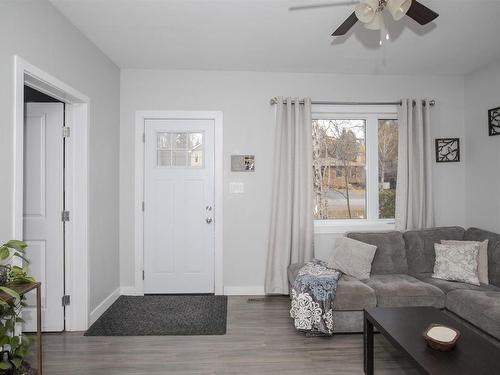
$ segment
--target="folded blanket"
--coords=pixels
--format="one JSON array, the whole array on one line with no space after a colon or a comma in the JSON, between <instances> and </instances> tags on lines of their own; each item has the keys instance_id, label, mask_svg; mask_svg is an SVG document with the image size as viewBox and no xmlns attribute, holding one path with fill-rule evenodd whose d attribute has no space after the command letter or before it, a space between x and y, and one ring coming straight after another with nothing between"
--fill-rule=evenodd
<instances>
[{"instance_id":1,"label":"folded blanket","mask_svg":"<svg viewBox=\"0 0 500 375\"><path fill-rule=\"evenodd\" d=\"M327 335L332 335L333 331L333 314L334 302L338 281L342 273L334 269L328 268L326 262L315 259L305 265L300 269L292 287L291 296L291 304L290 315L294 320L294 324L297 329L314 335L318 334Z\"/></svg>"}]
</instances>

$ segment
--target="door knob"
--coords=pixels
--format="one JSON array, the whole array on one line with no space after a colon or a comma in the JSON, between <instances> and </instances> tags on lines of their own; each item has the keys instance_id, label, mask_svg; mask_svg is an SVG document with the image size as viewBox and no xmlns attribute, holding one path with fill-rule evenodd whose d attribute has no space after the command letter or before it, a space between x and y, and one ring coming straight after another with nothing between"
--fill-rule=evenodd
<instances>
[{"instance_id":1,"label":"door knob","mask_svg":"<svg viewBox=\"0 0 500 375\"><path fill-rule=\"evenodd\" d=\"M206 223L208 224L212 223L213 219L211 217L207 217L206 219Z\"/></svg>"}]
</instances>

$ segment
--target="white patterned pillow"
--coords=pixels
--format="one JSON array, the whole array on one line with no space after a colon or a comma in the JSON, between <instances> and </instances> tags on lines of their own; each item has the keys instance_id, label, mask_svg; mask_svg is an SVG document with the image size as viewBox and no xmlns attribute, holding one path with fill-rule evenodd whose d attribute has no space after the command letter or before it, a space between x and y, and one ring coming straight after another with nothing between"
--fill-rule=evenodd
<instances>
[{"instance_id":1,"label":"white patterned pillow","mask_svg":"<svg viewBox=\"0 0 500 375\"><path fill-rule=\"evenodd\" d=\"M479 244L465 244L449 245L439 244L435 243L435 259L434 272L432 277L435 278L451 281L457 281L480 286L478 274L478 266Z\"/></svg>"},{"instance_id":2,"label":"white patterned pillow","mask_svg":"<svg viewBox=\"0 0 500 375\"><path fill-rule=\"evenodd\" d=\"M488 246L489 240L487 239L481 242L475 241L464 241L446 240L442 240L441 243L445 245L453 245L465 243L466 244L471 244L476 243L480 246L479 250L478 263L478 274L480 283L485 284L489 284L488 267Z\"/></svg>"}]
</instances>

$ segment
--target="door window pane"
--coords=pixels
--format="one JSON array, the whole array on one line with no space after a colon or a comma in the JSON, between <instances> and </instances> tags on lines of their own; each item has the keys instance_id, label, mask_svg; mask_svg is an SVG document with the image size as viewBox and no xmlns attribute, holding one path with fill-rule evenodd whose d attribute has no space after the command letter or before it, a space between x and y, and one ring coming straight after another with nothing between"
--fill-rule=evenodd
<instances>
[{"instance_id":1,"label":"door window pane","mask_svg":"<svg viewBox=\"0 0 500 375\"><path fill-rule=\"evenodd\" d=\"M203 154L201 150L197 150L199 151L194 151L190 152L190 166L193 167L202 167L203 165L203 159L202 161Z\"/></svg>"},{"instance_id":2,"label":"door window pane","mask_svg":"<svg viewBox=\"0 0 500 375\"><path fill-rule=\"evenodd\" d=\"M379 192L379 218L384 219L395 218L395 205L397 177L398 155L398 125L397 120L388 120L380 119L378 122L378 164L379 174L378 178Z\"/></svg>"},{"instance_id":3,"label":"door window pane","mask_svg":"<svg viewBox=\"0 0 500 375\"><path fill-rule=\"evenodd\" d=\"M158 166L163 166L161 167L167 166L171 166L171 150L158 150L157 153L157 162Z\"/></svg>"},{"instance_id":4,"label":"door window pane","mask_svg":"<svg viewBox=\"0 0 500 375\"><path fill-rule=\"evenodd\" d=\"M172 145L173 149L187 149L187 145L188 133L173 133L172 136L172 141L173 139Z\"/></svg>"},{"instance_id":5,"label":"door window pane","mask_svg":"<svg viewBox=\"0 0 500 375\"><path fill-rule=\"evenodd\" d=\"M189 136L189 146L191 150L200 149L202 148L203 144L203 133L190 133Z\"/></svg>"},{"instance_id":6,"label":"door window pane","mask_svg":"<svg viewBox=\"0 0 500 375\"><path fill-rule=\"evenodd\" d=\"M187 160L188 152L186 151L173 151L172 154L172 166L177 167L186 167L187 165Z\"/></svg>"},{"instance_id":7,"label":"door window pane","mask_svg":"<svg viewBox=\"0 0 500 375\"><path fill-rule=\"evenodd\" d=\"M157 140L158 146L157 144L158 149L171 149L171 134L169 133L158 133L157 136Z\"/></svg>"},{"instance_id":8,"label":"door window pane","mask_svg":"<svg viewBox=\"0 0 500 375\"><path fill-rule=\"evenodd\" d=\"M339 119L321 120L313 120L313 153L315 202L314 213L315 219L366 219L366 148L365 144L366 134L366 121L354 119Z\"/></svg>"}]
</instances>

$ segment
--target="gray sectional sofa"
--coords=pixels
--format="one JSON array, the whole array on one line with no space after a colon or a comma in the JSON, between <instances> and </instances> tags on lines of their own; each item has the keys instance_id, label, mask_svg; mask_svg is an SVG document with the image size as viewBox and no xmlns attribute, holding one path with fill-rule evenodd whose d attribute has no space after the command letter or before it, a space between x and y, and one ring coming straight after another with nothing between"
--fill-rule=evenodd
<instances>
[{"instance_id":1,"label":"gray sectional sofa","mask_svg":"<svg viewBox=\"0 0 500 375\"><path fill-rule=\"evenodd\" d=\"M395 231L387 232L356 232L348 233L347 237L378 246L372 265L371 278L361 281L346 275L339 280L335 302L334 316L335 332L361 332L363 328L363 309L372 307L432 306L441 309L445 309L500 341L500 235L475 228L466 229L459 227L443 227L431 229L402 232ZM434 244L444 240L466 240L481 241L489 239L488 256L489 285L476 286L467 284L436 279L432 278L435 257ZM301 264L292 264L288 270L289 283L293 283Z\"/></svg>"}]
</instances>

